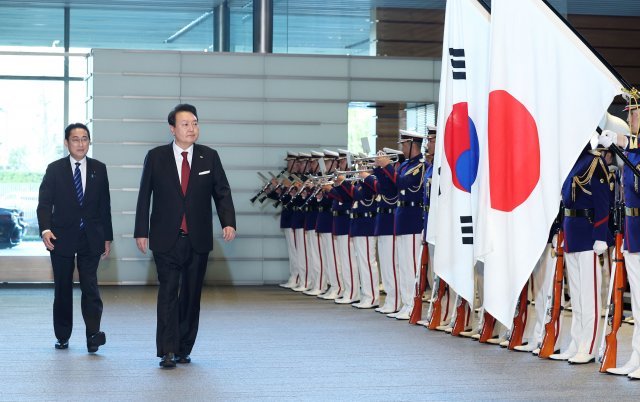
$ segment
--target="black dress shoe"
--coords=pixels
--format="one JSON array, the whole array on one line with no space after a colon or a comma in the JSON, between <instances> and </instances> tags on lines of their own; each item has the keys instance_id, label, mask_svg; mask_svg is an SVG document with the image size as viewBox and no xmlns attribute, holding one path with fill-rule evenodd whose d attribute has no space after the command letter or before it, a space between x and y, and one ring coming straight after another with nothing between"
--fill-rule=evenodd
<instances>
[{"instance_id":1,"label":"black dress shoe","mask_svg":"<svg viewBox=\"0 0 640 402\"><path fill-rule=\"evenodd\" d=\"M54 346L56 350L57 349L67 349L68 347L68 340L62 340L58 339Z\"/></svg>"},{"instance_id":2,"label":"black dress shoe","mask_svg":"<svg viewBox=\"0 0 640 402\"><path fill-rule=\"evenodd\" d=\"M106 336L104 332L100 331L87 338L87 348L89 353L94 353L98 351L99 347L100 346L104 345L106 342Z\"/></svg>"},{"instance_id":3,"label":"black dress shoe","mask_svg":"<svg viewBox=\"0 0 640 402\"><path fill-rule=\"evenodd\" d=\"M175 368L176 366L175 358L174 353L166 353L162 358L159 364L161 368Z\"/></svg>"},{"instance_id":4,"label":"black dress shoe","mask_svg":"<svg viewBox=\"0 0 640 402\"><path fill-rule=\"evenodd\" d=\"M176 363L183 364L187 364L191 362L191 359L189 355L176 355L174 360L175 360Z\"/></svg>"}]
</instances>

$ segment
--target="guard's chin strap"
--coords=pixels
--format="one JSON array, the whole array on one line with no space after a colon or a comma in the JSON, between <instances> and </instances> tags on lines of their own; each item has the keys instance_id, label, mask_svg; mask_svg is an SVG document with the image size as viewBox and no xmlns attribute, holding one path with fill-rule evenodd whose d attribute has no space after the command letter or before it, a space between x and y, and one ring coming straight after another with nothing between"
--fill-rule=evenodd
<instances>
[{"instance_id":1,"label":"guard's chin strap","mask_svg":"<svg viewBox=\"0 0 640 402\"><path fill-rule=\"evenodd\" d=\"M332 170L333 166L336 161L335 159L332 159L330 163L328 169L327 167L326 172L330 172Z\"/></svg>"},{"instance_id":2,"label":"guard's chin strap","mask_svg":"<svg viewBox=\"0 0 640 402\"><path fill-rule=\"evenodd\" d=\"M412 159L413 155L413 152L414 142L412 139L411 141L409 153L409 157L406 159ZM420 154L420 150L418 150L418 154Z\"/></svg>"}]
</instances>

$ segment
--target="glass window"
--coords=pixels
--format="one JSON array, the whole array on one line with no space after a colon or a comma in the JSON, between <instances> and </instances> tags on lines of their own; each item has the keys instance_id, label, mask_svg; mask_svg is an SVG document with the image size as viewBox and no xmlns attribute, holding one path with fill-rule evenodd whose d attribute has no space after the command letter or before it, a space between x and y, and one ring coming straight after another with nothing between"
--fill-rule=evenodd
<instances>
[{"instance_id":1,"label":"glass window","mask_svg":"<svg viewBox=\"0 0 640 402\"><path fill-rule=\"evenodd\" d=\"M252 3L249 1L241 6L230 5L230 51L235 52L253 52L253 10ZM275 16L274 18L274 25L275 23Z\"/></svg>"},{"instance_id":2,"label":"glass window","mask_svg":"<svg viewBox=\"0 0 640 402\"><path fill-rule=\"evenodd\" d=\"M70 34L70 48L107 48L130 49L179 50L198 50L203 51L211 46L213 42L213 15L212 10L191 11L178 9L168 11L159 7L155 9L118 9L110 8L102 9L92 8L88 9L76 8L71 9Z\"/></svg>"},{"instance_id":3,"label":"glass window","mask_svg":"<svg viewBox=\"0 0 640 402\"><path fill-rule=\"evenodd\" d=\"M302 5L287 1L277 2L274 6L274 53L307 54L369 55L370 49L370 8L365 5L355 6L349 1L338 1L333 4L335 8L331 9L324 6L314 9L312 5Z\"/></svg>"},{"instance_id":4,"label":"glass window","mask_svg":"<svg viewBox=\"0 0 640 402\"><path fill-rule=\"evenodd\" d=\"M15 47L1 47L0 51L11 52L17 52L14 54L0 54L0 75L21 76L55 76L62 77L64 69L64 58L45 55L18 54L19 51L25 51L26 47ZM27 48L31 52L41 50L37 48Z\"/></svg>"},{"instance_id":5,"label":"glass window","mask_svg":"<svg viewBox=\"0 0 640 402\"><path fill-rule=\"evenodd\" d=\"M63 8L12 7L3 5L0 9L0 46L38 46L51 48L59 47L63 47L64 35L64 13Z\"/></svg>"},{"instance_id":6,"label":"glass window","mask_svg":"<svg viewBox=\"0 0 640 402\"><path fill-rule=\"evenodd\" d=\"M348 113L348 150L354 153L375 153L376 135L376 109L368 107L366 103L353 103L349 106Z\"/></svg>"},{"instance_id":7,"label":"glass window","mask_svg":"<svg viewBox=\"0 0 640 402\"><path fill-rule=\"evenodd\" d=\"M63 156L63 82L51 81L17 80L0 80L0 255L4 254L2 250L9 250L20 255L47 255L40 241L36 212L38 196L38 189L47 164Z\"/></svg>"}]
</instances>

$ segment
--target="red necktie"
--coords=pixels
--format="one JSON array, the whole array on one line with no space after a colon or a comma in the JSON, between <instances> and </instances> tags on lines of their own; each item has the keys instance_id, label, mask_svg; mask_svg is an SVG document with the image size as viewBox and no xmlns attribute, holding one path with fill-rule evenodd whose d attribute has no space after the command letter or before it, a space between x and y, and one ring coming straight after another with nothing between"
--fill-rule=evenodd
<instances>
[{"instance_id":1,"label":"red necktie","mask_svg":"<svg viewBox=\"0 0 640 402\"><path fill-rule=\"evenodd\" d=\"M182 152L181 154L183 158L182 162L181 173L181 186L183 195L186 195L189 180L190 172L190 168L187 157L188 152ZM187 233L186 213L182 216L182 221L180 229L185 233Z\"/></svg>"}]
</instances>

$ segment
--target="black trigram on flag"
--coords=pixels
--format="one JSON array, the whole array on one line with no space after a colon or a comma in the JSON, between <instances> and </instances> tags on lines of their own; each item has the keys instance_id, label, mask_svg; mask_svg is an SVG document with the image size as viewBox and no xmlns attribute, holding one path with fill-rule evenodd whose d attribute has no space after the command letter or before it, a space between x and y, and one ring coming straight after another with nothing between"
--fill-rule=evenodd
<instances>
[{"instance_id":1,"label":"black trigram on flag","mask_svg":"<svg viewBox=\"0 0 640 402\"><path fill-rule=\"evenodd\" d=\"M459 49L449 48L449 52L452 69L452 78L455 80L466 80L466 75L465 54L464 49Z\"/></svg>"},{"instance_id":2,"label":"black trigram on flag","mask_svg":"<svg viewBox=\"0 0 640 402\"><path fill-rule=\"evenodd\" d=\"M461 239L463 244L473 244L473 225L471 216L460 216Z\"/></svg>"}]
</instances>

